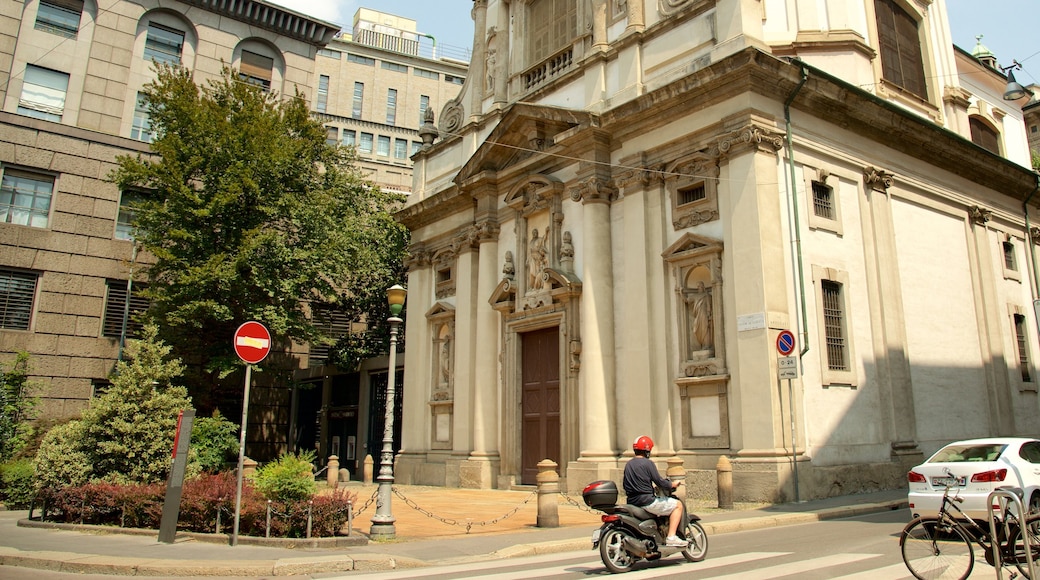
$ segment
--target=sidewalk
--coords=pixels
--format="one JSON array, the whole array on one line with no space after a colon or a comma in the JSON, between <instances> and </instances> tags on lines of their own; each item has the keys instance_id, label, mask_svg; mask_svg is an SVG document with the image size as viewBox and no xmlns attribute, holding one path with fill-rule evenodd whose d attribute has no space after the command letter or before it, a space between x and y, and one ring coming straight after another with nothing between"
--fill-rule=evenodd
<instances>
[{"instance_id":1,"label":"sidewalk","mask_svg":"<svg viewBox=\"0 0 1040 580\"><path fill-rule=\"evenodd\" d=\"M238 546L200 541L181 533L173 544L158 543L156 530L145 534L111 533L18 525L29 513L25 511L0 511L0 564L75 573L164 576L284 576L355 570L381 570L589 549L591 533L600 523L600 513L588 510L579 497L559 497L559 528L536 528L537 498L533 491L480 490L397 485L392 505L398 539L353 546L326 548L251 545L241 538ZM812 522L906 507L906 493L903 489L796 503L773 505L739 504L731 511L692 501L687 502L690 512L700 515L708 535ZM372 502L354 521L354 532L367 532L376 508ZM351 485L363 506L376 490L375 486Z\"/></svg>"}]
</instances>

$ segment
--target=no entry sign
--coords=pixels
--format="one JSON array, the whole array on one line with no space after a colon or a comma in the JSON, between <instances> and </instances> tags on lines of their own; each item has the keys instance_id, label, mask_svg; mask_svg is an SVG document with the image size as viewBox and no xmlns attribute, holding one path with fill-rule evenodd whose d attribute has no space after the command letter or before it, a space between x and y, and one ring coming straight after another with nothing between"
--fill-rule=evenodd
<instances>
[{"instance_id":1,"label":"no entry sign","mask_svg":"<svg viewBox=\"0 0 1040 580\"><path fill-rule=\"evenodd\" d=\"M234 347L237 355L245 362L249 364L255 364L260 362L269 354L271 347L271 336L265 326L258 322L252 321L242 324L236 331L234 337Z\"/></svg>"}]
</instances>

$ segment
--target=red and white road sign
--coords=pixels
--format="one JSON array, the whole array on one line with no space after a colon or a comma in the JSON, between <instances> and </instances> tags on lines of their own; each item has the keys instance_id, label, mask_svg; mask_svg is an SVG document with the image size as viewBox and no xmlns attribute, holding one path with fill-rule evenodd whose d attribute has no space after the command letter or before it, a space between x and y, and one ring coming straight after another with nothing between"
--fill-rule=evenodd
<instances>
[{"instance_id":1,"label":"red and white road sign","mask_svg":"<svg viewBox=\"0 0 1040 580\"><path fill-rule=\"evenodd\" d=\"M243 361L249 364L256 364L262 361L269 354L271 347L271 337L267 328L259 322L251 321L243 324L237 329L234 335L234 347L237 354Z\"/></svg>"}]
</instances>

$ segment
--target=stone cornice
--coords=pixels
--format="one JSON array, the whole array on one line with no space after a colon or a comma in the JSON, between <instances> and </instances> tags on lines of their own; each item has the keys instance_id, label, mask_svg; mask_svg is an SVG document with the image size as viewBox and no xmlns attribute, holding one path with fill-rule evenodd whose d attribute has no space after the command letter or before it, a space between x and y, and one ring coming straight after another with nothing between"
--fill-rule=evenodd
<instances>
[{"instance_id":1,"label":"stone cornice","mask_svg":"<svg viewBox=\"0 0 1040 580\"><path fill-rule=\"evenodd\" d=\"M299 40L320 48L325 46L340 30L340 26L298 13L261 0L180 0L184 3L202 8L213 13L268 30L289 38Z\"/></svg>"}]
</instances>

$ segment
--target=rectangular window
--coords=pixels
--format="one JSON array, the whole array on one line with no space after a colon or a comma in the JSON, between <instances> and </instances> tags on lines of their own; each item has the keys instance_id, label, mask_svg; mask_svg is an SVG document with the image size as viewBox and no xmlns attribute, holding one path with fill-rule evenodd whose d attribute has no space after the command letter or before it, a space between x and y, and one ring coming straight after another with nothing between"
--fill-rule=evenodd
<instances>
[{"instance_id":1,"label":"rectangular window","mask_svg":"<svg viewBox=\"0 0 1040 580\"><path fill-rule=\"evenodd\" d=\"M412 141L411 144L411 155L414 155L421 150L422 144L421 142L416 141Z\"/></svg>"},{"instance_id":2,"label":"rectangular window","mask_svg":"<svg viewBox=\"0 0 1040 580\"><path fill-rule=\"evenodd\" d=\"M386 136L378 136L377 147L377 155L388 157L390 153L390 137Z\"/></svg>"},{"instance_id":3,"label":"rectangular window","mask_svg":"<svg viewBox=\"0 0 1040 580\"><path fill-rule=\"evenodd\" d=\"M317 54L320 56L337 60L340 60L342 54L338 51L327 49L319 49Z\"/></svg>"},{"instance_id":4,"label":"rectangular window","mask_svg":"<svg viewBox=\"0 0 1040 580\"><path fill-rule=\"evenodd\" d=\"M371 154L373 150L373 144L374 138L373 134L369 133L362 132L360 136L360 140L359 151L363 153Z\"/></svg>"},{"instance_id":5,"label":"rectangular window","mask_svg":"<svg viewBox=\"0 0 1040 580\"><path fill-rule=\"evenodd\" d=\"M922 98L927 98L921 42L917 21L894 0L875 0L875 10L879 39L883 78L897 86Z\"/></svg>"},{"instance_id":6,"label":"rectangular window","mask_svg":"<svg viewBox=\"0 0 1040 580\"><path fill-rule=\"evenodd\" d=\"M334 126L327 126L327 137L326 142L330 145L335 145L339 142L338 128Z\"/></svg>"},{"instance_id":7,"label":"rectangular window","mask_svg":"<svg viewBox=\"0 0 1040 580\"><path fill-rule=\"evenodd\" d=\"M50 209L54 185L54 177L11 168L5 168L0 186L0 222L42 228L48 227Z\"/></svg>"},{"instance_id":8,"label":"rectangular window","mask_svg":"<svg viewBox=\"0 0 1040 580\"><path fill-rule=\"evenodd\" d=\"M394 146L394 155L395 159L400 159L402 160L407 159L407 152L408 144L407 140L403 139L395 139Z\"/></svg>"},{"instance_id":9,"label":"rectangular window","mask_svg":"<svg viewBox=\"0 0 1040 580\"><path fill-rule=\"evenodd\" d=\"M320 75L317 93L316 106L316 111L323 113L327 112L327 105L329 90L330 77L326 75Z\"/></svg>"},{"instance_id":10,"label":"rectangular window","mask_svg":"<svg viewBox=\"0 0 1040 580\"><path fill-rule=\"evenodd\" d=\"M139 92L137 96L131 130L131 138L149 143L153 141L155 135L151 128L150 117L148 106L147 98L144 94Z\"/></svg>"},{"instance_id":11,"label":"rectangular window","mask_svg":"<svg viewBox=\"0 0 1040 580\"><path fill-rule=\"evenodd\" d=\"M40 119L56 122L60 122L62 118L68 86L69 74L31 65L26 65L21 96L18 104L17 113Z\"/></svg>"},{"instance_id":12,"label":"rectangular window","mask_svg":"<svg viewBox=\"0 0 1040 580\"><path fill-rule=\"evenodd\" d=\"M352 147L356 145L356 132L353 130L342 129L341 134L341 140L340 142L341 146L345 146Z\"/></svg>"},{"instance_id":13,"label":"rectangular window","mask_svg":"<svg viewBox=\"0 0 1040 580\"><path fill-rule=\"evenodd\" d=\"M818 217L829 219L835 219L835 212L832 188L825 184L817 181L812 181L813 206L814 214Z\"/></svg>"},{"instance_id":14,"label":"rectangular window","mask_svg":"<svg viewBox=\"0 0 1040 580\"><path fill-rule=\"evenodd\" d=\"M367 66L375 66L375 59L348 53L348 62L350 62Z\"/></svg>"},{"instance_id":15,"label":"rectangular window","mask_svg":"<svg viewBox=\"0 0 1040 580\"><path fill-rule=\"evenodd\" d=\"M1015 251L1014 244L1009 241L1002 242L1002 247L1004 263L1004 269L1012 271L1017 271L1017 266L1015 258Z\"/></svg>"},{"instance_id":16,"label":"rectangular window","mask_svg":"<svg viewBox=\"0 0 1040 580\"><path fill-rule=\"evenodd\" d=\"M570 0L532 0L527 6L527 27L528 63L533 65L549 57L559 50L571 44L578 34L577 17L578 4Z\"/></svg>"},{"instance_id":17,"label":"rectangular window","mask_svg":"<svg viewBox=\"0 0 1040 580\"><path fill-rule=\"evenodd\" d=\"M397 89L388 89L387 98L386 121L388 125L394 126L396 122L397 96Z\"/></svg>"},{"instance_id":18,"label":"rectangular window","mask_svg":"<svg viewBox=\"0 0 1040 580\"><path fill-rule=\"evenodd\" d=\"M364 88L364 84L360 82L355 82L354 87L352 110L352 117L356 119L360 119L362 114Z\"/></svg>"},{"instance_id":19,"label":"rectangular window","mask_svg":"<svg viewBox=\"0 0 1040 580\"><path fill-rule=\"evenodd\" d=\"M1018 353L1018 359L1022 382L1032 382L1030 367L1028 348L1026 322L1025 316L1018 314L1014 314L1014 328Z\"/></svg>"},{"instance_id":20,"label":"rectangular window","mask_svg":"<svg viewBox=\"0 0 1040 580\"><path fill-rule=\"evenodd\" d=\"M849 367L847 338L845 332L845 315L841 284L830 280L822 280L822 291L827 363L829 370L836 371L848 371Z\"/></svg>"},{"instance_id":21,"label":"rectangular window","mask_svg":"<svg viewBox=\"0 0 1040 580\"><path fill-rule=\"evenodd\" d=\"M33 273L4 269L0 269L0 328L14 330L29 330L38 276Z\"/></svg>"},{"instance_id":22,"label":"rectangular window","mask_svg":"<svg viewBox=\"0 0 1040 580\"><path fill-rule=\"evenodd\" d=\"M241 80L259 86L266 91L270 89L273 76L274 61L272 58L265 56L246 50L242 50L240 64L240 72L239 76Z\"/></svg>"},{"instance_id":23,"label":"rectangular window","mask_svg":"<svg viewBox=\"0 0 1040 580\"><path fill-rule=\"evenodd\" d=\"M421 126L425 121L426 112L429 107L430 101L430 97L425 95L420 95L419 112L420 112L419 119L419 125Z\"/></svg>"},{"instance_id":24,"label":"rectangular window","mask_svg":"<svg viewBox=\"0 0 1040 580\"><path fill-rule=\"evenodd\" d=\"M149 303L141 294L145 286L137 282L131 283L129 304L127 304L127 280L108 279L106 283L107 289L102 334L105 337L118 339L122 336L124 316L126 321L126 338L136 338L140 336L143 324L140 320L140 314L147 310Z\"/></svg>"},{"instance_id":25,"label":"rectangular window","mask_svg":"<svg viewBox=\"0 0 1040 580\"><path fill-rule=\"evenodd\" d=\"M446 74L444 78L445 82L458 85L462 85L464 82L464 77L459 77L451 75Z\"/></svg>"},{"instance_id":26,"label":"rectangular window","mask_svg":"<svg viewBox=\"0 0 1040 580\"><path fill-rule=\"evenodd\" d=\"M678 205L683 205L700 201L706 199L706 188L704 183L701 183L678 189Z\"/></svg>"},{"instance_id":27,"label":"rectangular window","mask_svg":"<svg viewBox=\"0 0 1040 580\"><path fill-rule=\"evenodd\" d=\"M40 30L68 38L76 38L83 8L83 0L41 0L39 4L36 21L34 27Z\"/></svg>"},{"instance_id":28,"label":"rectangular window","mask_svg":"<svg viewBox=\"0 0 1040 580\"><path fill-rule=\"evenodd\" d=\"M133 206L143 200L140 193L129 191L124 191L121 196L115 231L115 238L123 240L134 240L134 232L136 212Z\"/></svg>"},{"instance_id":29,"label":"rectangular window","mask_svg":"<svg viewBox=\"0 0 1040 580\"><path fill-rule=\"evenodd\" d=\"M144 52L143 56L145 60L174 65L181 63L181 53L184 42L184 32L152 22L148 26Z\"/></svg>"},{"instance_id":30,"label":"rectangular window","mask_svg":"<svg viewBox=\"0 0 1040 580\"><path fill-rule=\"evenodd\" d=\"M408 69L408 66L386 61L381 61L383 69L399 72L407 73Z\"/></svg>"},{"instance_id":31,"label":"rectangular window","mask_svg":"<svg viewBox=\"0 0 1040 580\"><path fill-rule=\"evenodd\" d=\"M413 67L413 75L435 80L439 80L439 73L423 69L417 67Z\"/></svg>"}]
</instances>

